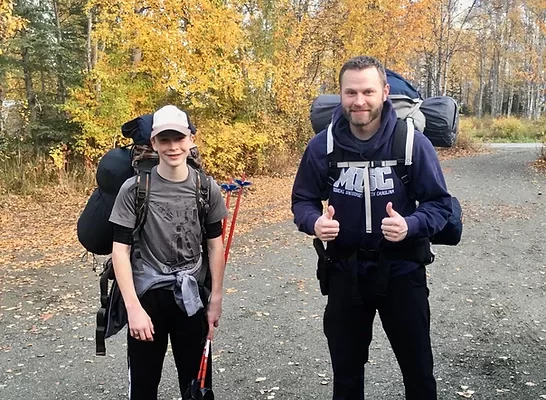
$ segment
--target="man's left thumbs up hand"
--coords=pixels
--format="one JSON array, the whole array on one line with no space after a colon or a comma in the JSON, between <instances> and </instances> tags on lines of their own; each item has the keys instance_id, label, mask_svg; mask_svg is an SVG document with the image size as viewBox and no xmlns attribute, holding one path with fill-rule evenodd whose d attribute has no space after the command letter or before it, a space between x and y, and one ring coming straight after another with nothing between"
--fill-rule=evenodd
<instances>
[{"instance_id":1,"label":"man's left thumbs up hand","mask_svg":"<svg viewBox=\"0 0 546 400\"><path fill-rule=\"evenodd\" d=\"M399 242L405 239L408 231L408 227L404 217L394 210L392 206L392 202L388 202L386 208L388 216L382 220L381 230L383 234L386 239L392 242Z\"/></svg>"}]
</instances>

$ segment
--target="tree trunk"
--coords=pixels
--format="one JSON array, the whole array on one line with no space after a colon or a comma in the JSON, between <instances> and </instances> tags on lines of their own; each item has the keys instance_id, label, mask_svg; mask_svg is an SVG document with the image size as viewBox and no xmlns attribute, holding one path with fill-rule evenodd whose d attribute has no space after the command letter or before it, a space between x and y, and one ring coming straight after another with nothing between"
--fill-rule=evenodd
<instances>
[{"instance_id":1,"label":"tree trunk","mask_svg":"<svg viewBox=\"0 0 546 400\"><path fill-rule=\"evenodd\" d=\"M63 39L59 13L58 0L53 0L53 4L55 20L56 28L56 36L58 48L56 57L57 63L57 104L63 104L66 99L66 93L65 76L66 74L63 57L61 51L62 51Z\"/></svg>"},{"instance_id":2,"label":"tree trunk","mask_svg":"<svg viewBox=\"0 0 546 400\"><path fill-rule=\"evenodd\" d=\"M526 114L527 119L531 119L533 112L533 102L534 98L533 83L528 81L527 99Z\"/></svg>"},{"instance_id":3,"label":"tree trunk","mask_svg":"<svg viewBox=\"0 0 546 400\"><path fill-rule=\"evenodd\" d=\"M2 83L4 82L4 75L0 70L0 132L1 134L4 130L4 108L3 103L4 105L5 95L4 88Z\"/></svg>"},{"instance_id":4,"label":"tree trunk","mask_svg":"<svg viewBox=\"0 0 546 400\"><path fill-rule=\"evenodd\" d=\"M493 51L493 58L491 68L490 78L491 84L491 116L496 117L498 116L497 112L498 108L498 75L499 63L498 50L495 48Z\"/></svg>"},{"instance_id":5,"label":"tree trunk","mask_svg":"<svg viewBox=\"0 0 546 400\"><path fill-rule=\"evenodd\" d=\"M37 119L36 96L33 86L32 77L32 72L30 62L29 47L24 47L21 53L24 78L27 102L29 120L26 129L27 136L32 138L35 154L37 154L39 146L35 128L34 127Z\"/></svg>"},{"instance_id":6,"label":"tree trunk","mask_svg":"<svg viewBox=\"0 0 546 400\"><path fill-rule=\"evenodd\" d=\"M482 118L483 114L483 106L484 84L484 75L485 65L486 59L485 61L486 53L485 45L482 41L482 45L480 47L479 76L478 75L479 82L478 98L477 101L478 103L476 108L477 110L477 114L478 118Z\"/></svg>"},{"instance_id":7,"label":"tree trunk","mask_svg":"<svg viewBox=\"0 0 546 400\"><path fill-rule=\"evenodd\" d=\"M505 84L506 70L505 72L506 66L506 59L504 56L501 61L501 64L499 76L499 92L498 99L499 103L498 104L497 115L502 116L503 114L503 109L505 93Z\"/></svg>"},{"instance_id":8,"label":"tree trunk","mask_svg":"<svg viewBox=\"0 0 546 400\"><path fill-rule=\"evenodd\" d=\"M510 117L512 112L514 96L514 86L512 83L510 86L510 94L508 99L507 116Z\"/></svg>"},{"instance_id":9,"label":"tree trunk","mask_svg":"<svg viewBox=\"0 0 546 400\"><path fill-rule=\"evenodd\" d=\"M93 53L92 41L91 39L93 23L93 9L90 9L87 16L87 43L86 47L87 59L87 71L89 74L94 67L94 61L95 61Z\"/></svg>"}]
</instances>

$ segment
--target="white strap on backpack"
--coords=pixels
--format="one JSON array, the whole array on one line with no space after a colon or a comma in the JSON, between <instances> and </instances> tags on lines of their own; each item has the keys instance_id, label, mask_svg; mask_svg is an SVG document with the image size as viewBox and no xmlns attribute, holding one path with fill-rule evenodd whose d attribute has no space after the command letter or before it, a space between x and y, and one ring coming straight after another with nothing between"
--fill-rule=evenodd
<instances>
[{"instance_id":1,"label":"white strap on backpack","mask_svg":"<svg viewBox=\"0 0 546 400\"><path fill-rule=\"evenodd\" d=\"M336 168L347 168L352 167L364 169L363 182L365 205L366 233L372 233L371 191L370 186L369 168L388 167L396 167L402 161L406 167L412 165L413 148L415 133L415 128L413 119L409 117L405 120L407 129L406 133L405 150L405 158L402 160L393 159L389 160L369 161L360 160L358 161L341 161L336 163ZM334 150L333 125L331 122L327 129L327 143L326 145L327 155L331 154Z\"/></svg>"}]
</instances>

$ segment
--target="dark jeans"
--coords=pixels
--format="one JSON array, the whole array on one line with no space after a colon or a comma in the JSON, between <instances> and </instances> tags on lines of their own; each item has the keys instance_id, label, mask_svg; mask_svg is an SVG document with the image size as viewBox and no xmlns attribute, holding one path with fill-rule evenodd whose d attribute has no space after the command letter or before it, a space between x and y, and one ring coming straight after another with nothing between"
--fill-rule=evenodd
<instances>
[{"instance_id":1,"label":"dark jeans","mask_svg":"<svg viewBox=\"0 0 546 400\"><path fill-rule=\"evenodd\" d=\"M352 280L350 275L339 270L332 270L330 276L328 301L324 317L324 331L328 341L334 375L334 387L333 400L364 400L364 364L368 361L369 347L372 337L372 328L375 315L378 309L382 324L395 354L402 372L407 400L437 400L436 383L433 374L433 362L430 338L430 313L426 280L425 267L420 267L407 274L391 278L384 297L373 295L373 274L359 277L358 290L351 290ZM360 295L358 299L356 293Z\"/></svg>"},{"instance_id":2,"label":"dark jeans","mask_svg":"<svg viewBox=\"0 0 546 400\"><path fill-rule=\"evenodd\" d=\"M176 365L181 393L186 389L192 379L196 380L208 330L208 326L204 311L200 311L190 318L175 302L172 290L160 289L154 289L144 294L140 300L143 307L150 317L154 326L155 333L153 342L139 341L128 335L129 395L131 400L156 400L169 336L170 336L172 351ZM211 387L212 358L209 356L206 380L207 387Z\"/></svg>"}]
</instances>

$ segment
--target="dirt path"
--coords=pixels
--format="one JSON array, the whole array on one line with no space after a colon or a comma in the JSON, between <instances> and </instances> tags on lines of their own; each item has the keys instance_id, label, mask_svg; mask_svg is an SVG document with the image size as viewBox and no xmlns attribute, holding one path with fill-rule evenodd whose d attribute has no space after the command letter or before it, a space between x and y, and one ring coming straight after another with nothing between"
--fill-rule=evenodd
<instances>
[{"instance_id":1,"label":"dirt path","mask_svg":"<svg viewBox=\"0 0 546 400\"><path fill-rule=\"evenodd\" d=\"M429 269L431 296L433 342L440 399L461 399L465 395L473 399L546 399L546 244L543 236L546 231L546 179L529 168L535 154L532 149L516 149L475 157L443 162L450 190L461 199L466 217L463 243L455 248L437 248L437 261ZM290 220L255 230L236 239L227 272L224 314L214 347L215 394L221 400L287 399L327 399L331 397L332 375L322 329L322 314L325 300L318 291L314 273L315 257L308 238L297 232ZM107 357L94 357L94 315L98 305L97 280L88 263L69 263L52 267L16 270L7 265L0 266L0 398L5 400L26 399L126 399L126 365L123 333L107 342ZM370 363L366 370L366 394L369 399L403 399L403 386L396 362L377 319ZM174 366L168 356L161 386L161 399L178 399Z\"/></svg>"}]
</instances>

